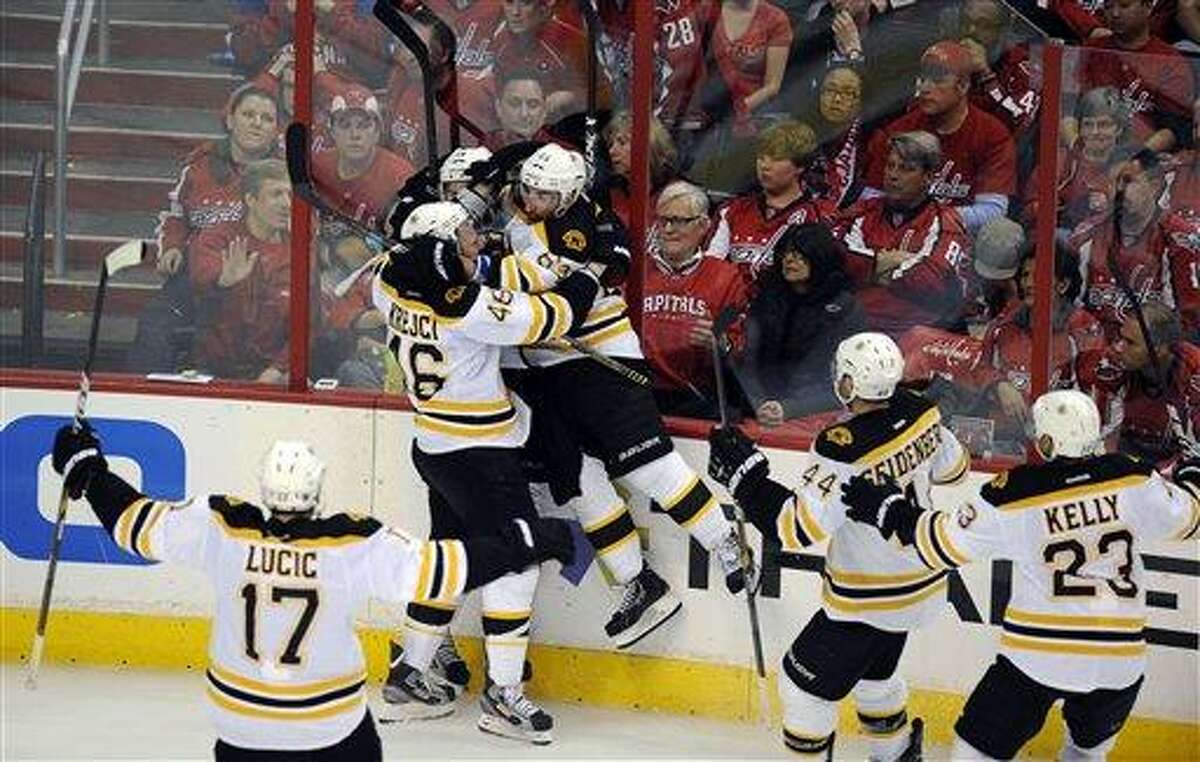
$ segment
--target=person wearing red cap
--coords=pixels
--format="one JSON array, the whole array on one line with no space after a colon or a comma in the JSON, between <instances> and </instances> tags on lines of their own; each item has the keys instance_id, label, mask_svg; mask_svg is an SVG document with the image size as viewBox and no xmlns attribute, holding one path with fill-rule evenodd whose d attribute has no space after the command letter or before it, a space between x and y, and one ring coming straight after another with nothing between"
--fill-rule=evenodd
<instances>
[{"instance_id":1,"label":"person wearing red cap","mask_svg":"<svg viewBox=\"0 0 1200 762\"><path fill-rule=\"evenodd\" d=\"M333 98L330 107L330 123L333 149L316 153L313 159L313 176L318 189L327 200L346 214L372 228L376 227L393 198L396 190L413 174L413 168L408 162L379 145L383 128L383 118L379 102L371 92L360 86L352 86ZM349 233L335 220L322 220L321 237L339 238Z\"/></svg>"},{"instance_id":2,"label":"person wearing red cap","mask_svg":"<svg viewBox=\"0 0 1200 762\"><path fill-rule=\"evenodd\" d=\"M1009 199L1016 189L1016 153L1013 138L1003 123L970 102L969 94L975 66L969 51L957 42L943 41L934 44L923 53L917 84L916 107L876 132L868 146L865 197L880 195L892 137L904 132L923 131L937 135L944 163L935 174L930 195L959 212L967 230L973 234L989 220L1007 214Z\"/></svg>"}]
</instances>

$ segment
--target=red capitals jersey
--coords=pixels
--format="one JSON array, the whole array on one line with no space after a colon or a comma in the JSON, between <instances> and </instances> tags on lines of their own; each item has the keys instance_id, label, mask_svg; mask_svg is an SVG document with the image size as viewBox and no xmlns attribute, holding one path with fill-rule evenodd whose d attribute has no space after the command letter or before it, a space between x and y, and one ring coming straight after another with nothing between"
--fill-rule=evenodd
<instances>
[{"instance_id":1,"label":"red capitals jersey","mask_svg":"<svg viewBox=\"0 0 1200 762\"><path fill-rule=\"evenodd\" d=\"M974 383L982 388L1004 379L1024 394L1027 403L1032 403L1031 382L1031 368L1033 348L1032 330L1027 324L1029 310L1020 304L1014 304L987 327L982 342L980 362L974 375ZM1052 330L1050 389L1075 388L1077 379L1076 364L1079 357L1085 352L1104 348L1106 344L1101 323L1086 309L1078 308L1072 310L1062 328Z\"/></svg>"},{"instance_id":2,"label":"red capitals jersey","mask_svg":"<svg viewBox=\"0 0 1200 762\"><path fill-rule=\"evenodd\" d=\"M718 222L708 248L708 254L747 267L753 279L772 264L774 246L788 226L831 221L837 204L825 199L815 199L804 193L787 207L780 209L767 206L764 194L760 191L733 198L718 210Z\"/></svg>"},{"instance_id":3,"label":"red capitals jersey","mask_svg":"<svg viewBox=\"0 0 1200 762\"><path fill-rule=\"evenodd\" d=\"M1077 146L1069 151L1058 151L1057 196L1058 215L1057 227L1072 229L1091 218L1108 210L1115 190L1113 177L1104 162L1095 162L1088 160ZM1026 184L1024 189L1023 214L1026 220L1035 220L1038 209L1038 192L1039 179L1043 170L1040 164L1035 167L1031 181Z\"/></svg>"},{"instance_id":4,"label":"red capitals jersey","mask_svg":"<svg viewBox=\"0 0 1200 762\"><path fill-rule=\"evenodd\" d=\"M861 180L865 169L865 152L863 128L860 120L856 119L842 134L826 141L811 158L809 180L815 190L820 197L827 199L837 207L841 207L850 192Z\"/></svg>"},{"instance_id":5,"label":"red capitals jersey","mask_svg":"<svg viewBox=\"0 0 1200 762\"><path fill-rule=\"evenodd\" d=\"M868 145L866 185L881 190L890 139L896 134L917 130L927 131L938 136L945 161L931 188L931 194L944 203L952 205L971 205L976 195L986 193L1010 196L1016 192L1016 157L1015 144L1009 131L999 120L971 104L964 122L956 132L948 134L938 133L931 118L917 108L875 132Z\"/></svg>"},{"instance_id":6,"label":"red capitals jersey","mask_svg":"<svg viewBox=\"0 0 1200 762\"><path fill-rule=\"evenodd\" d=\"M398 64L393 68L386 95L387 102L384 140L390 150L414 167L425 167L429 161L426 138L424 92L420 79L410 79ZM439 146L449 146L449 119L445 110L435 104L434 112L437 128Z\"/></svg>"},{"instance_id":7,"label":"red capitals jersey","mask_svg":"<svg viewBox=\"0 0 1200 762\"><path fill-rule=\"evenodd\" d=\"M1115 88L1121 93L1123 102L1134 116L1134 135L1140 143L1156 131L1165 128L1172 117L1186 121L1190 118L1194 96L1193 74L1188 61L1174 48L1159 38L1151 37L1146 45L1136 51L1118 50L1110 37L1089 41L1083 50L1081 65L1081 90L1107 86Z\"/></svg>"},{"instance_id":8,"label":"red capitals jersey","mask_svg":"<svg viewBox=\"0 0 1200 762\"><path fill-rule=\"evenodd\" d=\"M1170 281L1175 305L1186 333L1200 336L1200 209L1193 207L1169 214L1161 225L1165 246L1165 257L1170 269Z\"/></svg>"},{"instance_id":9,"label":"red capitals jersey","mask_svg":"<svg viewBox=\"0 0 1200 762\"><path fill-rule=\"evenodd\" d=\"M253 237L242 221L209 228L198 235L189 248L189 274L197 302L196 364L202 369L224 378L254 379L268 367L286 368L287 355L288 311L290 291L290 239L285 233L279 242L263 241ZM258 254L254 267L246 278L228 287L217 286L224 253L235 238L246 238L249 252Z\"/></svg>"},{"instance_id":10,"label":"red capitals jersey","mask_svg":"<svg viewBox=\"0 0 1200 762\"><path fill-rule=\"evenodd\" d=\"M188 157L177 182L168 195L168 208L160 213L157 234L160 252L172 249L185 250L195 234L217 225L239 222L245 211L240 187L241 171L227 156L227 150L219 143L210 143L196 150Z\"/></svg>"},{"instance_id":11,"label":"red capitals jersey","mask_svg":"<svg viewBox=\"0 0 1200 762\"><path fill-rule=\"evenodd\" d=\"M1177 154L1175 163L1171 171L1170 188L1170 210L1195 210L1200 209L1200 148Z\"/></svg>"},{"instance_id":12,"label":"red capitals jersey","mask_svg":"<svg viewBox=\"0 0 1200 762\"><path fill-rule=\"evenodd\" d=\"M699 318L712 321L727 304L741 310L749 300L749 285L741 268L721 260L701 255L677 271L660 259L654 258L645 269L645 278L642 286L643 304L641 334L643 349L655 372L655 383L658 388L677 390L693 388L703 392L711 389L713 382L712 353L710 347L694 345L688 333Z\"/></svg>"},{"instance_id":13,"label":"red capitals jersey","mask_svg":"<svg viewBox=\"0 0 1200 762\"><path fill-rule=\"evenodd\" d=\"M384 148L378 147L370 167L364 174L349 180L342 180L338 174L337 152L333 149L313 155L312 170L314 181L322 195L341 211L373 229L377 227L382 215L386 213L395 197L396 192L413 173L413 168L408 162ZM328 237L339 237L352 233L334 218L322 219L321 234Z\"/></svg>"},{"instance_id":14,"label":"red capitals jersey","mask_svg":"<svg viewBox=\"0 0 1200 762\"><path fill-rule=\"evenodd\" d=\"M766 74L766 53L769 48L778 47L790 48L793 36L791 24L786 12L767 0L760 0L747 30L736 40L730 40L718 13L718 21L712 36L712 48L714 59L722 77L730 91L736 108L740 108L740 101L763 86Z\"/></svg>"},{"instance_id":15,"label":"red capitals jersey","mask_svg":"<svg viewBox=\"0 0 1200 762\"><path fill-rule=\"evenodd\" d=\"M1040 107L1040 89L1042 85L1041 67L1029 58L1027 45L1015 45L1004 52L993 68L993 76L976 82L971 91L971 102L998 119L1016 135L1024 133L1035 121Z\"/></svg>"},{"instance_id":16,"label":"red capitals jersey","mask_svg":"<svg viewBox=\"0 0 1200 762\"><path fill-rule=\"evenodd\" d=\"M1049 0L1048 7L1057 15L1082 39L1086 40L1095 29L1104 28L1106 23L1103 17L1104 0ZM1176 26L1175 17L1177 10L1177 0L1154 0L1150 21L1152 34L1165 39L1175 39L1177 35L1173 34Z\"/></svg>"},{"instance_id":17,"label":"red capitals jersey","mask_svg":"<svg viewBox=\"0 0 1200 762\"><path fill-rule=\"evenodd\" d=\"M1109 340L1115 340L1123 320L1131 314L1131 306L1125 292L1108 265L1114 229L1111 213L1092 219L1080 226L1071 236L1071 243L1079 251L1083 283L1082 303L1102 321ZM1117 264L1139 303L1153 299L1175 307L1172 271L1166 260L1168 240L1163 225L1152 223L1138 240L1131 245L1121 245L1115 256Z\"/></svg>"},{"instance_id":18,"label":"red capitals jersey","mask_svg":"<svg viewBox=\"0 0 1200 762\"><path fill-rule=\"evenodd\" d=\"M867 316L869 328L897 337L914 326L936 324L954 319L962 313L971 277L969 257L970 241L958 212L933 199L927 200L914 210L899 212L889 210L883 196L857 202L839 216L834 232L849 249L848 270L862 287L856 295ZM898 249L912 256L891 271L880 276L875 276L875 262L878 252Z\"/></svg>"},{"instance_id":19,"label":"red capitals jersey","mask_svg":"<svg viewBox=\"0 0 1200 762\"><path fill-rule=\"evenodd\" d=\"M658 114L661 121L669 126L681 121L701 118L699 104L694 102L698 98L700 87L706 76L704 41L707 29L713 24L719 11L712 0L660 0L656 5L657 36L656 41L656 57L663 69Z\"/></svg>"},{"instance_id":20,"label":"red capitals jersey","mask_svg":"<svg viewBox=\"0 0 1200 762\"><path fill-rule=\"evenodd\" d=\"M1105 435L1119 433L1123 450L1131 450L1161 465L1179 455L1181 438L1195 443L1200 431L1200 347L1187 342L1178 342L1172 348L1171 355L1163 369L1167 388L1164 393L1159 391L1150 367L1140 372L1127 372L1113 353L1098 350L1086 353L1080 358L1080 388L1095 399L1102 416Z\"/></svg>"}]
</instances>

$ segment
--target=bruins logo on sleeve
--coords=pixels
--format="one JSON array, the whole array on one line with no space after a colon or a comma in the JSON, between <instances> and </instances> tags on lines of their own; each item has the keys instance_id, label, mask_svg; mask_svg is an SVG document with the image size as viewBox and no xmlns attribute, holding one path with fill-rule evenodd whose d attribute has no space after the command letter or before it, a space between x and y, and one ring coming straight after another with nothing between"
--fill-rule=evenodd
<instances>
[{"instance_id":1,"label":"bruins logo on sleeve","mask_svg":"<svg viewBox=\"0 0 1200 762\"><path fill-rule=\"evenodd\" d=\"M562 243L568 249L575 252L583 252L587 247L588 243L586 235L578 229L573 228L564 232L562 236Z\"/></svg>"},{"instance_id":2,"label":"bruins logo on sleeve","mask_svg":"<svg viewBox=\"0 0 1200 762\"><path fill-rule=\"evenodd\" d=\"M837 426L826 431L826 436L829 441L839 446L844 447L848 446L853 443L854 439L852 432L846 426Z\"/></svg>"}]
</instances>

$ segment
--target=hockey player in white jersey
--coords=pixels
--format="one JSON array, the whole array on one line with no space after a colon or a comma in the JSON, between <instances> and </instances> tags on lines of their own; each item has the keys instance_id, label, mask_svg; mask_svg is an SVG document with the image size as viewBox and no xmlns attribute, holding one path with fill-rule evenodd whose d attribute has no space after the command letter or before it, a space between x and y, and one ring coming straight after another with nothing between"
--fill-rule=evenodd
<instances>
[{"instance_id":1,"label":"hockey player in white jersey","mask_svg":"<svg viewBox=\"0 0 1200 762\"><path fill-rule=\"evenodd\" d=\"M389 346L404 373L408 397L415 410L412 461L430 491L431 537L472 537L515 519L536 517L520 452L530 432L530 411L524 401L505 386L500 371L501 347L524 345L558 338L584 320L598 291L603 264L591 262L544 293L528 294L484 286L474 280L482 241L462 207L449 201L417 207L401 234L410 236L395 247L375 277L375 306L387 316ZM485 731L548 744L552 739L552 717L523 695L522 680L538 573L535 568L497 580L482 589L482 625L488 668L479 727ZM414 709L432 717L454 696L432 692L423 678L446 635L454 608L417 598L408 608L404 653L388 685L399 690L387 697L409 717Z\"/></svg>"},{"instance_id":2,"label":"hockey player in white jersey","mask_svg":"<svg viewBox=\"0 0 1200 762\"><path fill-rule=\"evenodd\" d=\"M886 541L870 528L846 520L839 487L855 475L890 475L923 505L930 505L930 485L955 482L965 475L970 461L964 448L942 423L936 405L916 393L897 387L905 365L899 349L889 336L862 332L842 341L835 352L833 376L834 391L853 416L821 431L812 443L798 489L793 490L771 479L766 458L740 430L731 426L713 428L708 472L727 489L764 536L775 538L789 551L830 540L823 572L822 609L813 616L784 655L779 682L785 745L802 754L832 758L838 702L852 691L862 730L869 740L872 760L920 759L921 720L908 721L906 683L895 671L909 631L933 620L946 600L948 571L928 569L914 551Z\"/></svg>"},{"instance_id":3,"label":"hockey player in white jersey","mask_svg":"<svg viewBox=\"0 0 1200 762\"><path fill-rule=\"evenodd\" d=\"M216 760L380 760L382 748L366 703L366 666L353 622L370 598L399 603L418 598L453 606L464 591L553 557L569 564L574 545L566 522L538 518L499 526L496 535L436 542L418 541L371 518L344 513L320 516L320 497L325 467L306 442L276 441L265 458L261 478L261 506L226 494L208 494L175 504L144 495L108 469L97 438L86 421L80 430L65 425L56 435L51 462L74 499L84 495L98 518L120 548L148 560L176 563L203 571L213 586L215 609L206 676L209 710L218 738L214 750Z\"/></svg>"},{"instance_id":4,"label":"hockey player in white jersey","mask_svg":"<svg viewBox=\"0 0 1200 762\"><path fill-rule=\"evenodd\" d=\"M849 516L914 549L930 571L944 571L983 559L1006 558L1014 562L1012 594L1004 614L999 654L972 693L956 725L952 759L1010 759L1041 729L1050 706L1061 698L1068 731L1059 760L1104 760L1134 705L1143 680L1146 655L1143 544L1155 540L1195 540L1200 526L1200 462L1183 462L1175 468L1173 485L1148 464L1123 454L1104 454L1097 407L1090 397L1075 390L1060 390L1041 395L1032 407L1035 446L1046 462L1023 465L999 474L948 513L913 504L895 484L854 479L843 488Z\"/></svg>"},{"instance_id":5,"label":"hockey player in white jersey","mask_svg":"<svg viewBox=\"0 0 1200 762\"><path fill-rule=\"evenodd\" d=\"M535 409L533 450L543 456L556 502L572 504L600 561L623 588L622 600L604 628L618 648L629 647L677 613L682 603L644 560L633 519L624 500L612 484L646 495L708 551L716 555L732 593L745 587L743 561L734 532L710 489L673 448L649 389L598 363L563 342L548 342L505 355L506 376ZM623 267L610 267L605 278L606 287L572 336L591 349L645 374L649 373L622 294L616 287L627 273L630 255L623 225L584 193L588 171L582 154L547 143L522 162L518 180L503 193L511 217L504 230L513 255L500 260L500 283L507 288L536 293L555 286L598 252L619 257Z\"/></svg>"}]
</instances>

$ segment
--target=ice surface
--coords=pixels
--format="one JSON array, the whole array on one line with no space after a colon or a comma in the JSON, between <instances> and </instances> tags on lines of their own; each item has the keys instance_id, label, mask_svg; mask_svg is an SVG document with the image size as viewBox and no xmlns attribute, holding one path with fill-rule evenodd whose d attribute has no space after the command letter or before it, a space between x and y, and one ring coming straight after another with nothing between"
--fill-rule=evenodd
<instances>
[{"instance_id":1,"label":"ice surface","mask_svg":"<svg viewBox=\"0 0 1200 762\"><path fill-rule=\"evenodd\" d=\"M213 738L204 709L203 678L197 673L52 667L43 668L36 691L24 689L24 664L3 663L3 759L138 759L173 760L210 758ZM556 720L556 743L544 748L483 734L475 728L478 710L474 695L460 700L458 713L449 718L434 721L380 726L386 759L621 759L796 759L785 750L775 729L644 711L609 710L572 704L546 703ZM838 759L866 759L865 746L859 739L838 739ZM372 700L378 701L378 686L373 686Z\"/></svg>"}]
</instances>

